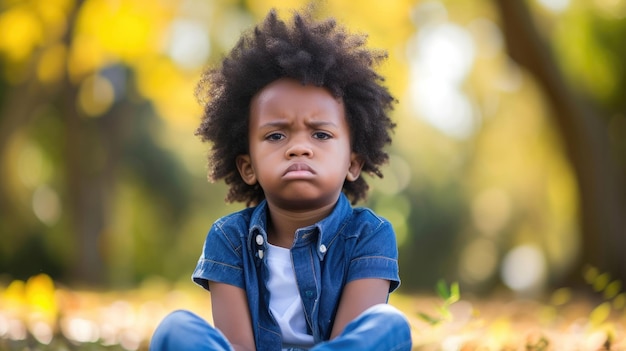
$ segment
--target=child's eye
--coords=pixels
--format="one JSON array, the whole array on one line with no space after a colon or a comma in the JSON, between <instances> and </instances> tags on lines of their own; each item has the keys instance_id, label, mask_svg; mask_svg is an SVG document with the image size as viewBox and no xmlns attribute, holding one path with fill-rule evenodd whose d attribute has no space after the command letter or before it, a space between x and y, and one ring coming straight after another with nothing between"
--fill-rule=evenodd
<instances>
[{"instance_id":1,"label":"child's eye","mask_svg":"<svg viewBox=\"0 0 626 351\"><path fill-rule=\"evenodd\" d=\"M277 141L281 140L285 137L283 134L279 133L275 132L277 133L272 133L267 135L266 138L266 140L273 141Z\"/></svg>"},{"instance_id":2,"label":"child's eye","mask_svg":"<svg viewBox=\"0 0 626 351\"><path fill-rule=\"evenodd\" d=\"M331 136L329 133L323 132L316 132L312 134L315 139L326 140L331 138Z\"/></svg>"}]
</instances>

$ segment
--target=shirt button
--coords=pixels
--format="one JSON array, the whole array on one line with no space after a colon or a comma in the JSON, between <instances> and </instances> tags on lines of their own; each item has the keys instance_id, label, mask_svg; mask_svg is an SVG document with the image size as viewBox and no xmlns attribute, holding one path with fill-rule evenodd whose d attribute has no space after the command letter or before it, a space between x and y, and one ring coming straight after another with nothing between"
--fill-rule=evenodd
<instances>
[{"instance_id":1,"label":"shirt button","mask_svg":"<svg viewBox=\"0 0 626 351\"><path fill-rule=\"evenodd\" d=\"M326 253L327 249L327 247L323 244L319 247L319 251L323 254Z\"/></svg>"},{"instance_id":2,"label":"shirt button","mask_svg":"<svg viewBox=\"0 0 626 351\"><path fill-rule=\"evenodd\" d=\"M264 241L263 236L259 234L258 234L255 239L256 243L259 245L263 245Z\"/></svg>"}]
</instances>

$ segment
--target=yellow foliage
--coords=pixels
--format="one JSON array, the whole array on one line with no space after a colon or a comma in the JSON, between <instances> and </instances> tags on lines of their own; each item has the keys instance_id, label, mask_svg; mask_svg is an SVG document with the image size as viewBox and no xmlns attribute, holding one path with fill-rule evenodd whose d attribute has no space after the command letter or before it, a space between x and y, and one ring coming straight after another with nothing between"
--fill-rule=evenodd
<instances>
[{"instance_id":1,"label":"yellow foliage","mask_svg":"<svg viewBox=\"0 0 626 351\"><path fill-rule=\"evenodd\" d=\"M589 284L593 284L599 274L599 272L597 268L593 266L586 266L583 275L585 282Z\"/></svg>"},{"instance_id":2,"label":"yellow foliage","mask_svg":"<svg viewBox=\"0 0 626 351\"><path fill-rule=\"evenodd\" d=\"M61 44L57 44L45 49L38 63L37 72L37 76L40 81L45 84L53 83L58 81L62 78L65 68L65 63L67 55L67 51L65 46Z\"/></svg>"},{"instance_id":3,"label":"yellow foliage","mask_svg":"<svg viewBox=\"0 0 626 351\"><path fill-rule=\"evenodd\" d=\"M591 313L589 317L591 324L595 326L599 326L603 323L609 318L611 311L611 304L608 302L604 302L596 307Z\"/></svg>"},{"instance_id":4,"label":"yellow foliage","mask_svg":"<svg viewBox=\"0 0 626 351\"><path fill-rule=\"evenodd\" d=\"M615 280L608 284L604 290L603 294L606 299L610 299L614 298L621 292L622 288L622 284L620 280Z\"/></svg>"},{"instance_id":5,"label":"yellow foliage","mask_svg":"<svg viewBox=\"0 0 626 351\"><path fill-rule=\"evenodd\" d=\"M616 296L613 300L613 307L617 310L625 309L626 307L626 293L620 293L620 294Z\"/></svg>"},{"instance_id":6,"label":"yellow foliage","mask_svg":"<svg viewBox=\"0 0 626 351\"><path fill-rule=\"evenodd\" d=\"M264 17L270 9L275 8L278 12L280 16L285 16L290 14L286 11L293 9L301 9L312 1L304 0L247 0L246 3L247 8L258 18Z\"/></svg>"},{"instance_id":7,"label":"yellow foliage","mask_svg":"<svg viewBox=\"0 0 626 351\"><path fill-rule=\"evenodd\" d=\"M54 14L51 14L51 12L60 12L66 15L73 9L76 3L76 0L32 0L36 5L42 15L42 18L49 19L55 16Z\"/></svg>"},{"instance_id":8,"label":"yellow foliage","mask_svg":"<svg viewBox=\"0 0 626 351\"><path fill-rule=\"evenodd\" d=\"M125 1L115 2L103 0L87 0L81 8L76 23L76 31L79 36L84 36L94 41L97 46L101 47L103 53L110 55L127 63L141 59L144 55L157 54L164 38L164 30L173 13L170 8L164 6L170 2L156 2L144 0Z\"/></svg>"},{"instance_id":9,"label":"yellow foliage","mask_svg":"<svg viewBox=\"0 0 626 351\"><path fill-rule=\"evenodd\" d=\"M107 112L113 104L115 95L114 88L111 82L106 78L96 74L86 78L82 82L79 90L77 103L80 110L90 117L97 117Z\"/></svg>"},{"instance_id":10,"label":"yellow foliage","mask_svg":"<svg viewBox=\"0 0 626 351\"><path fill-rule=\"evenodd\" d=\"M31 58L36 48L42 45L53 44L60 39L67 29L67 15L74 4L73 0L33 0L17 2L13 4L7 4L7 9L0 16L0 52L4 52L10 63L19 64Z\"/></svg>"},{"instance_id":11,"label":"yellow foliage","mask_svg":"<svg viewBox=\"0 0 626 351\"><path fill-rule=\"evenodd\" d=\"M26 303L25 298L25 282L18 280L13 280L9 285L2 293L2 299L0 299L0 305L3 310L7 310L13 313L20 314L22 310Z\"/></svg>"},{"instance_id":12,"label":"yellow foliage","mask_svg":"<svg viewBox=\"0 0 626 351\"><path fill-rule=\"evenodd\" d=\"M567 303L571 301L572 297L572 292L570 288L562 288L555 290L552 294L550 300L552 305L559 306L565 305Z\"/></svg>"},{"instance_id":13,"label":"yellow foliage","mask_svg":"<svg viewBox=\"0 0 626 351\"><path fill-rule=\"evenodd\" d=\"M137 86L140 93L144 96L150 97L155 103L156 108L159 110L159 115L168 121L180 125L195 125L198 121L198 117L201 111L199 105L195 99L194 92L198 76L188 77L170 60L164 57L152 57L154 58L144 60L141 64L136 66L137 78Z\"/></svg>"},{"instance_id":14,"label":"yellow foliage","mask_svg":"<svg viewBox=\"0 0 626 351\"><path fill-rule=\"evenodd\" d=\"M0 15L0 45L0 52L4 52L10 61L18 62L26 60L31 54L36 46L41 43L43 36L44 29L36 17L35 13L27 6L16 6L1 14Z\"/></svg>"},{"instance_id":15,"label":"yellow foliage","mask_svg":"<svg viewBox=\"0 0 626 351\"><path fill-rule=\"evenodd\" d=\"M48 275L44 274L39 274L28 279L26 283L24 291L25 295L25 299L31 313L49 323L54 323L58 312L54 283Z\"/></svg>"},{"instance_id":16,"label":"yellow foliage","mask_svg":"<svg viewBox=\"0 0 626 351\"><path fill-rule=\"evenodd\" d=\"M410 20L409 16L411 8L415 6L415 2L410 0L374 1L356 5L352 0L331 0L320 2L316 8L320 13L320 17L330 16L335 18L352 32L368 34L368 47L389 51L390 59L378 71L386 78L387 84L392 93L398 95L403 91L406 84L407 68L405 64L399 64L404 58L395 57L396 53L405 53L403 47L406 41L413 33L415 29ZM302 9L310 3L318 3L314 1L298 0L283 1L279 0L248 0L246 4L251 12L258 18L264 17L271 8L277 9L279 16L286 17L290 15L290 11L294 9Z\"/></svg>"},{"instance_id":17,"label":"yellow foliage","mask_svg":"<svg viewBox=\"0 0 626 351\"><path fill-rule=\"evenodd\" d=\"M494 320L489 327L489 332L492 340L498 345L502 345L505 341L511 334L512 324L510 320L506 318L502 317Z\"/></svg>"},{"instance_id":18,"label":"yellow foliage","mask_svg":"<svg viewBox=\"0 0 626 351\"><path fill-rule=\"evenodd\" d=\"M73 44L70 50L67 63L70 80L74 83L78 83L83 78L90 73L95 71L100 67L112 59L106 56L101 46L87 35L77 35L73 40Z\"/></svg>"},{"instance_id":19,"label":"yellow foliage","mask_svg":"<svg viewBox=\"0 0 626 351\"><path fill-rule=\"evenodd\" d=\"M53 43L61 38L67 29L68 14L74 5L74 0L33 0L33 6L44 29L45 27L45 34L46 42Z\"/></svg>"},{"instance_id":20,"label":"yellow foliage","mask_svg":"<svg viewBox=\"0 0 626 351\"><path fill-rule=\"evenodd\" d=\"M44 274L40 274L30 278L25 282L18 280L12 281L5 290L0 293L0 311L5 311L14 317L23 318L27 317L31 320L36 320L45 322L51 325L55 324L58 314L58 307L54 283L48 275Z\"/></svg>"},{"instance_id":21,"label":"yellow foliage","mask_svg":"<svg viewBox=\"0 0 626 351\"><path fill-rule=\"evenodd\" d=\"M594 290L598 292L603 291L607 286L610 280L610 274L608 273L603 273L599 275L598 275L595 280L594 280L592 285Z\"/></svg>"}]
</instances>

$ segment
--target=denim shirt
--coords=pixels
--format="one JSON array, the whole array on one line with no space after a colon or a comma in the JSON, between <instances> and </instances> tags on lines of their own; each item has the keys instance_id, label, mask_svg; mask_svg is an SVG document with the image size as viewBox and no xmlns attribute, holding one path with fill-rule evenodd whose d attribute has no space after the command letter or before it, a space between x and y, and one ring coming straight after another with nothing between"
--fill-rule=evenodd
<instances>
[{"instance_id":1,"label":"denim shirt","mask_svg":"<svg viewBox=\"0 0 626 351\"><path fill-rule=\"evenodd\" d=\"M395 234L390 223L367 208L353 208L343 192L331 214L317 223L296 231L291 251L292 260L298 287L303 304L308 333L313 334L315 344L329 339L343 288L348 283L357 279L372 278L384 279L391 281L389 293L400 285ZM205 240L204 248L192 277L193 281L208 290L208 281L220 282L243 288L246 292L257 350L281 350L282 340L280 328L269 311L269 292L266 287L269 271L265 257L267 249L267 205L264 200L258 206L245 209L218 219L212 226Z\"/></svg>"}]
</instances>

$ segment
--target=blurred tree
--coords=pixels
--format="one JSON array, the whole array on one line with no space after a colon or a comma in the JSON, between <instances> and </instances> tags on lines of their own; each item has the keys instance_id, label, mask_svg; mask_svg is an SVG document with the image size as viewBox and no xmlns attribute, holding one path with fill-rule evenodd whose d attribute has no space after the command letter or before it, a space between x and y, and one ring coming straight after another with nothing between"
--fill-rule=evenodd
<instances>
[{"instance_id":1,"label":"blurred tree","mask_svg":"<svg viewBox=\"0 0 626 351\"><path fill-rule=\"evenodd\" d=\"M430 289L439 278L456 279L460 271L489 289L497 284L498 268L507 250L521 243L538 240L550 256L566 256L576 251L576 244L560 245L559 240L576 241L572 208L578 204L568 168L546 116L553 116L578 179L581 198L580 216L584 234L579 264L590 263L623 278L623 224L626 140L624 46L624 17L606 19L593 5L573 2L557 26L548 14L523 2L493 1L483 2L398 0L358 6L348 0L332 0L319 7L319 16L331 14L352 30L369 33L369 46L388 50L389 59L379 70L400 102L393 114L398 123L384 180L373 179L368 205L391 220L399 237L403 287ZM204 63L216 60L233 45L241 32L271 8L297 8L309 2L302 0L207 1L95 0L16 0L0 2L0 271L24 278L40 271L68 281L129 284L155 273L173 279L190 274L211 221L238 208L224 206L224 185L205 185L205 148L192 136L200 109L192 94ZM434 73L449 74L459 61L469 72L462 73L456 92L478 100L468 103L477 125L465 138L451 137L429 124L412 105L419 97L412 88L415 81ZM536 78L543 91L522 81L501 52L497 9L511 56ZM433 104L436 110L453 110L449 95ZM543 93L554 107L552 115L543 111ZM500 88L503 79L517 80L518 88ZM440 73L431 66L413 71L414 65L439 62ZM426 82L425 91L437 91L440 79ZM434 54L420 55L426 37ZM470 51L445 51L463 46ZM575 30L577 42L566 37ZM548 234L557 240L540 242ZM562 259L562 266L569 269L569 259ZM428 37L435 30L444 37ZM555 254L554 246L567 246Z\"/></svg>"},{"instance_id":2,"label":"blurred tree","mask_svg":"<svg viewBox=\"0 0 626 351\"><path fill-rule=\"evenodd\" d=\"M524 1L496 0L496 4L501 16L501 23L509 53L514 60L533 75L542 88L553 109L552 117L565 143L568 156L576 173L581 200L580 219L582 230L582 255L578 261L578 268L572 271L569 282L579 282L582 277L582 265L592 264L626 282L626 256L622 253L626 244L626 204L624 162L626 155L623 147L626 136L624 125L626 78L624 67L626 52L623 39L626 34L626 18L600 19L595 10L587 8L573 8L573 12L585 13L575 22L570 22L568 28L575 26L586 26L582 32L596 40L589 42L569 31L564 33L563 46L583 46L584 55L591 55L609 66L604 68L614 79L610 93L603 99L598 99L595 91L586 90L588 86L598 88L592 81L603 77L585 77L581 72L594 71L591 60L572 65L572 71L564 72L560 68L568 65L566 60L577 60L573 56L554 57L555 38L551 42L545 38L550 33L542 33L537 27L537 20ZM601 52L591 45L607 46ZM610 52L612 57L601 59ZM610 133L614 139L611 145ZM567 73L572 77L563 76Z\"/></svg>"},{"instance_id":3,"label":"blurred tree","mask_svg":"<svg viewBox=\"0 0 626 351\"><path fill-rule=\"evenodd\" d=\"M112 217L114 201L122 179L130 179L144 189L144 201L158 201L161 213L152 220L160 223L164 231L178 227L189 202L189 187L183 183L185 166L155 140L159 125L153 105L136 90L137 81L133 64L159 52L150 46L149 35L160 35L134 26L161 20L153 13L127 3L118 8L108 2L90 1L22 1L7 5L0 17L0 32L11 34L0 39L4 80L11 87L3 89L0 128L1 172L8 175L0 187L3 250L1 266L15 275L30 275L42 270L52 274L64 272L67 280L100 285L107 282L106 269L113 265L111 255L107 255L106 238L117 219ZM115 13L121 32L92 33L89 24L105 17L108 13ZM146 245L135 250L145 250L144 255L164 250L175 238L158 233L153 242L162 242L156 248ZM136 269L135 274L146 274L163 263L157 261ZM43 174L28 175L41 170L37 162L46 164ZM58 262L55 269L45 262ZM23 153L29 146L34 152ZM125 235L137 235L130 231Z\"/></svg>"}]
</instances>

